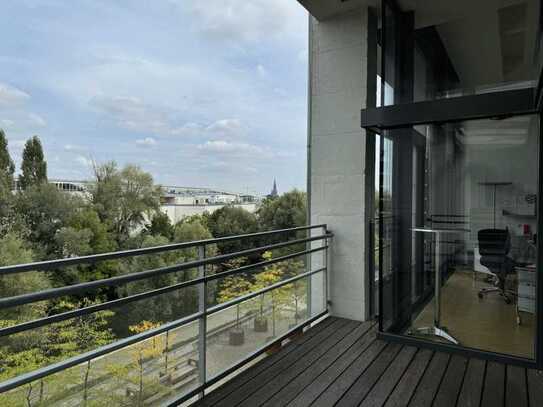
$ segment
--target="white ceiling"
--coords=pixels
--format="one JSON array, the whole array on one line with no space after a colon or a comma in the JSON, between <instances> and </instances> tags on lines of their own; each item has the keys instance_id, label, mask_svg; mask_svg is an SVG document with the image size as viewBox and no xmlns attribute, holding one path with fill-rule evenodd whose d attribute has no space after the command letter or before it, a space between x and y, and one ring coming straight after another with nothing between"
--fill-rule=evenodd
<instances>
[{"instance_id":1,"label":"white ceiling","mask_svg":"<svg viewBox=\"0 0 543 407\"><path fill-rule=\"evenodd\" d=\"M538 0L398 0L403 11L414 10L416 28L435 26L446 49L450 59L460 79L462 88L469 88L484 84L529 80L535 77L534 50L539 11ZM518 13L519 9L523 9L525 13Z\"/></svg>"}]
</instances>

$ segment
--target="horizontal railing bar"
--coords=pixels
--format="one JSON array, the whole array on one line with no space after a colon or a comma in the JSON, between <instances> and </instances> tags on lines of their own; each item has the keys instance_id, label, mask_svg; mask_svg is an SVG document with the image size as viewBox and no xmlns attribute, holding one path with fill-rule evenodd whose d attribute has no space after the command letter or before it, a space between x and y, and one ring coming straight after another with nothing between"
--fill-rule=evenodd
<instances>
[{"instance_id":1,"label":"horizontal railing bar","mask_svg":"<svg viewBox=\"0 0 543 407\"><path fill-rule=\"evenodd\" d=\"M200 385L177 399L171 401L166 405L169 407L177 406L195 396L226 377L253 360L268 350L276 344L281 342L289 337L298 330L327 315L329 310L325 309L325 310L314 316L302 322L295 327L291 328L285 333L278 337L273 341L262 346L247 356L247 357L231 366L220 373L207 380L206 383Z\"/></svg>"},{"instance_id":2,"label":"horizontal railing bar","mask_svg":"<svg viewBox=\"0 0 543 407\"><path fill-rule=\"evenodd\" d=\"M284 261L304 255L311 254L317 252L322 251L328 248L328 245L320 246L319 247L298 252L293 253L288 255L282 256L265 261L257 263L239 267L239 268L230 270L215 274L206 276L206 281L208 282L227 277L231 275L237 274L249 271L252 269Z\"/></svg>"},{"instance_id":3,"label":"horizontal railing bar","mask_svg":"<svg viewBox=\"0 0 543 407\"><path fill-rule=\"evenodd\" d=\"M247 234L195 241L144 248L113 252L55 260L51 260L31 263L9 266L0 267L0 275L4 275L23 272L34 271L44 271L62 267L84 264L94 263L102 261L159 253L169 251L185 249L202 245L208 245L242 239L260 237L319 228L326 228L325 224L313 225Z\"/></svg>"},{"instance_id":4,"label":"horizontal railing bar","mask_svg":"<svg viewBox=\"0 0 543 407\"><path fill-rule=\"evenodd\" d=\"M61 371L108 354L165 332L193 322L204 316L200 311L187 317L177 320L129 337L111 343L94 350L81 354L60 362L18 376L0 383L0 393L11 390L20 386Z\"/></svg>"},{"instance_id":5,"label":"horizontal railing bar","mask_svg":"<svg viewBox=\"0 0 543 407\"><path fill-rule=\"evenodd\" d=\"M78 317L113 308L133 302L138 301L184 288L226 277L231 275L258 269L262 267L305 255L324 250L329 246L322 246L320 247L275 258L261 262L241 267L221 273L194 279L184 282L133 295L99 304L92 305L87 307L58 314L4 328L0 329L0 337L11 335L51 324Z\"/></svg>"},{"instance_id":6,"label":"horizontal railing bar","mask_svg":"<svg viewBox=\"0 0 543 407\"><path fill-rule=\"evenodd\" d=\"M185 270L209 264L214 264L234 258L262 252L275 249L318 240L323 240L330 236L330 234L326 234L317 236L283 242L237 252L184 263L178 265L166 267L114 277L57 288L0 299L0 309L23 305L49 299L83 292L98 288L104 287L117 286L131 282L146 279L161 274L167 274Z\"/></svg>"},{"instance_id":7,"label":"horizontal railing bar","mask_svg":"<svg viewBox=\"0 0 543 407\"><path fill-rule=\"evenodd\" d=\"M326 267L324 267L316 270L303 273L296 276L279 282L266 287L260 290L238 297L233 300L217 305L208 309L206 314L209 315L213 314L242 302L253 298L265 293L297 281L305 277L307 277L317 273L326 271Z\"/></svg>"},{"instance_id":8,"label":"horizontal railing bar","mask_svg":"<svg viewBox=\"0 0 543 407\"><path fill-rule=\"evenodd\" d=\"M207 317L224 309L257 296L317 273L326 271L325 267L320 269L301 274L292 278L277 283L269 286L250 294L232 300L211 308L204 312L198 312L182 319L161 325L161 326L114 342L94 350L45 367L13 378L0 383L0 393L11 390L20 386L80 364L110 353L158 335L165 332L187 324L203 317Z\"/></svg>"}]
</instances>

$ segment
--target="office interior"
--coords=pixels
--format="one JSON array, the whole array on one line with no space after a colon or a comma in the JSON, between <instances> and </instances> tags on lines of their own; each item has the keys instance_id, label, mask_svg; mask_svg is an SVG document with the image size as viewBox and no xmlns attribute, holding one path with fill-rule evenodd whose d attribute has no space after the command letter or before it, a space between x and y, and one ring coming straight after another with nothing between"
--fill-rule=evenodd
<instances>
[{"instance_id":1,"label":"office interior","mask_svg":"<svg viewBox=\"0 0 543 407\"><path fill-rule=\"evenodd\" d=\"M383 331L490 352L535 359L537 248L537 218L540 132L539 115L513 115L509 117L474 119L459 122L422 124L384 132L379 143L381 212L382 324ZM437 1L425 9L425 15L414 14L411 21L413 32L412 72L400 66L406 60L398 61L400 42L393 43L407 23L397 21L391 8L383 29L396 35L389 35L384 50L384 83L376 98L384 105L398 104L534 87L537 82L537 64L535 60L538 1L498 1L488 0L447 11L445 1ZM411 80L412 90L405 92L406 74ZM442 282L436 287L436 278Z\"/></svg>"}]
</instances>

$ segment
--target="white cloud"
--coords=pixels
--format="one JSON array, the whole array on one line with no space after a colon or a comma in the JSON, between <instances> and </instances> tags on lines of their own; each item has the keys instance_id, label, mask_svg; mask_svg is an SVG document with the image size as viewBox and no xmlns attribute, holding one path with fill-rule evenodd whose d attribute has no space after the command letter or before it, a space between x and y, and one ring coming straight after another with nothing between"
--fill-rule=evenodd
<instances>
[{"instance_id":1,"label":"white cloud","mask_svg":"<svg viewBox=\"0 0 543 407\"><path fill-rule=\"evenodd\" d=\"M139 146L146 147L150 147L156 145L157 143L155 139L151 137L147 137L145 138L136 140L136 144Z\"/></svg>"},{"instance_id":2,"label":"white cloud","mask_svg":"<svg viewBox=\"0 0 543 407\"><path fill-rule=\"evenodd\" d=\"M273 157L273 152L267 148L251 144L245 143L230 142L225 140L211 140L197 146L198 150L202 152L234 157L246 157L251 159L260 158L266 158Z\"/></svg>"},{"instance_id":3,"label":"white cloud","mask_svg":"<svg viewBox=\"0 0 543 407\"><path fill-rule=\"evenodd\" d=\"M299 4L292 0L250 0L208 0L204 1L196 1L187 6L194 17L196 29L215 39L237 41L256 41L285 34L290 34L297 31L296 23L300 24L299 19L304 17L305 12ZM183 4L187 0L177 0L177 2Z\"/></svg>"},{"instance_id":4,"label":"white cloud","mask_svg":"<svg viewBox=\"0 0 543 407\"><path fill-rule=\"evenodd\" d=\"M6 129L12 128L13 127L15 123L13 120L7 119L0 119L0 127Z\"/></svg>"},{"instance_id":5,"label":"white cloud","mask_svg":"<svg viewBox=\"0 0 543 407\"><path fill-rule=\"evenodd\" d=\"M66 151L81 151L85 149L81 146L72 144L67 144L63 146L63 149Z\"/></svg>"},{"instance_id":6,"label":"white cloud","mask_svg":"<svg viewBox=\"0 0 543 407\"><path fill-rule=\"evenodd\" d=\"M38 115L33 113L29 113L28 116L28 124L34 127L45 127L47 126L47 122L42 117Z\"/></svg>"},{"instance_id":7,"label":"white cloud","mask_svg":"<svg viewBox=\"0 0 543 407\"><path fill-rule=\"evenodd\" d=\"M137 132L176 136L200 136L204 135L216 137L235 137L244 135L246 130L240 120L235 118L228 118L217 120L207 125L194 122L188 122L179 126L175 118L179 113L166 108L147 103L137 97L129 96L116 96L110 97L102 96L91 99L90 105L111 117L120 127Z\"/></svg>"},{"instance_id":8,"label":"white cloud","mask_svg":"<svg viewBox=\"0 0 543 407\"><path fill-rule=\"evenodd\" d=\"M264 78L268 76L268 73L264 66L260 64L258 64L256 70L258 75L262 78Z\"/></svg>"},{"instance_id":9,"label":"white cloud","mask_svg":"<svg viewBox=\"0 0 543 407\"><path fill-rule=\"evenodd\" d=\"M241 135L243 128L241 121L238 119L222 119L217 121L206 127L206 132L216 135L223 136L234 136Z\"/></svg>"},{"instance_id":10,"label":"white cloud","mask_svg":"<svg viewBox=\"0 0 543 407\"><path fill-rule=\"evenodd\" d=\"M196 136L201 134L204 130L205 129L203 125L196 123L192 122L188 122L190 123L187 123L182 126L173 128L169 133L170 135L179 136Z\"/></svg>"},{"instance_id":11,"label":"white cloud","mask_svg":"<svg viewBox=\"0 0 543 407\"><path fill-rule=\"evenodd\" d=\"M86 157L82 155L79 155L75 157L75 161L82 166L87 168L91 168L93 165L93 161L89 158Z\"/></svg>"},{"instance_id":12,"label":"white cloud","mask_svg":"<svg viewBox=\"0 0 543 407\"><path fill-rule=\"evenodd\" d=\"M5 107L14 107L23 104L30 99L30 95L27 93L17 88L4 83L0 83L0 106Z\"/></svg>"}]
</instances>

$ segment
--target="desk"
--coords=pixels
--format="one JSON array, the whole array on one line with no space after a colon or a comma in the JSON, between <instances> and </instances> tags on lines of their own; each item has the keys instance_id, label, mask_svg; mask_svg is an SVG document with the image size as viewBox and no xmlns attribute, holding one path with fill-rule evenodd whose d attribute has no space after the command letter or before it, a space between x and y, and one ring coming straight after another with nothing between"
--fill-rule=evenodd
<instances>
[{"instance_id":1,"label":"desk","mask_svg":"<svg viewBox=\"0 0 543 407\"><path fill-rule=\"evenodd\" d=\"M436 264L435 269L435 284L434 307L434 326L417 328L408 332L408 334L415 334L429 336L436 336L445 339L454 344L459 345L459 342L447 332L445 328L441 326L440 322L441 310L441 274L440 267L441 261L440 244L441 234L458 233L467 233L472 230L466 229L445 229L413 228L411 232L428 233L435 234L436 238L435 249L435 260Z\"/></svg>"}]
</instances>

